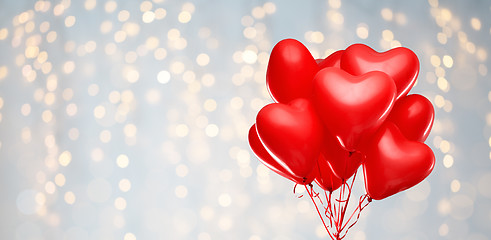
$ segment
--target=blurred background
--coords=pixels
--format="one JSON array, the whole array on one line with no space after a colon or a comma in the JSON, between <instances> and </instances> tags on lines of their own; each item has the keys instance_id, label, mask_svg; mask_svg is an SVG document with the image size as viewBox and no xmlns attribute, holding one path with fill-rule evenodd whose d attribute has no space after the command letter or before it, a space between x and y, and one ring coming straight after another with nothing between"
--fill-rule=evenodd
<instances>
[{"instance_id":1,"label":"blurred background","mask_svg":"<svg viewBox=\"0 0 491 240\"><path fill-rule=\"evenodd\" d=\"M410 92L425 95L435 105L436 119L432 132L426 143L434 150L437 161L433 173L416 187L381 201L372 202L363 213L357 225L351 229L347 239L450 239L491 240L491 90L489 53L491 46L491 2L483 0L467 1L432 0L424 1L340 1L265 1L187 0L118 1L110 0L14 1L0 0L0 238L26 240L57 239L83 240L87 239L122 240L149 239L244 239L248 240L327 239L326 234L310 200L293 193L293 183L273 173L259 163L247 144L247 133L259 109L271 101L265 86L265 73L271 48L283 38L295 38L305 44L316 58L324 58L334 51L358 42L364 43L381 52L400 45L412 49L420 58L421 68L417 84ZM355 194L363 194L363 182L360 176L356 184Z\"/></svg>"}]
</instances>

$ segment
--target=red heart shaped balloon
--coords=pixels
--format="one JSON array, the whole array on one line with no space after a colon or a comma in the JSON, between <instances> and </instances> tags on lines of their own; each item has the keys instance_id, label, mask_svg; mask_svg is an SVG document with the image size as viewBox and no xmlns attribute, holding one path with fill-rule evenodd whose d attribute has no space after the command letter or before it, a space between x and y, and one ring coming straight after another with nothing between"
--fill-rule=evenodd
<instances>
[{"instance_id":1,"label":"red heart shaped balloon","mask_svg":"<svg viewBox=\"0 0 491 240\"><path fill-rule=\"evenodd\" d=\"M419 72L419 61L414 52L407 48L401 47L395 48L385 52L380 53L365 45L361 44L354 44L347 48L341 58L341 68L353 75L359 75L374 71L381 71L389 75L394 81L397 88L397 93L396 100L406 95L411 89L415 82Z\"/></svg>"},{"instance_id":2,"label":"red heart shaped balloon","mask_svg":"<svg viewBox=\"0 0 491 240\"><path fill-rule=\"evenodd\" d=\"M347 151L343 148L341 146L334 136L328 133L325 133L323 147L321 151L321 154L328 163L334 174L339 178L345 181L351 177L358 169L362 162L364 158L363 154L359 152L351 152Z\"/></svg>"},{"instance_id":3,"label":"red heart shaped balloon","mask_svg":"<svg viewBox=\"0 0 491 240\"><path fill-rule=\"evenodd\" d=\"M333 67L340 68L341 58L344 52L344 50L339 50L335 52L334 52L324 59L318 62L319 68L321 69L329 67Z\"/></svg>"},{"instance_id":4,"label":"red heart shaped balloon","mask_svg":"<svg viewBox=\"0 0 491 240\"><path fill-rule=\"evenodd\" d=\"M375 135L366 153L366 159L364 163L365 186L366 190L370 197L376 200L380 200L412 187L426 178L431 172L435 163L435 158L431 149L423 143L414 141L407 140L397 127L396 125L390 122L386 122Z\"/></svg>"},{"instance_id":5,"label":"red heart shaped balloon","mask_svg":"<svg viewBox=\"0 0 491 240\"><path fill-rule=\"evenodd\" d=\"M318 72L314 80L314 92L313 97L316 108L319 115L324 124L331 134L334 135L345 149L351 152L356 151L362 139L370 137L385 120L394 103L396 90L395 84L389 76L382 72L374 71L358 76L351 75L340 69L334 68L325 68Z\"/></svg>"},{"instance_id":6,"label":"red heart shaped balloon","mask_svg":"<svg viewBox=\"0 0 491 240\"><path fill-rule=\"evenodd\" d=\"M258 114L256 120L256 129L262 143L274 159L283 167L295 176L301 178L307 179L313 168L319 156L321 145L323 138L322 125L316 114L312 105L307 99L296 99L288 104L274 103L268 105L261 109Z\"/></svg>"},{"instance_id":7,"label":"red heart shaped balloon","mask_svg":"<svg viewBox=\"0 0 491 240\"><path fill-rule=\"evenodd\" d=\"M407 139L414 141L424 142L427 138L430 132L434 119L434 109L432 104L426 97L416 94L412 94L397 100L387 120L395 123Z\"/></svg>"},{"instance_id":8,"label":"red heart shaped balloon","mask_svg":"<svg viewBox=\"0 0 491 240\"><path fill-rule=\"evenodd\" d=\"M249 130L248 138L249 144L254 153L257 157L263 164L274 172L296 183L305 185L311 183L316 175L311 174L307 179L300 178L295 176L288 171L275 160L266 150L258 137L255 124Z\"/></svg>"},{"instance_id":9,"label":"red heart shaped balloon","mask_svg":"<svg viewBox=\"0 0 491 240\"><path fill-rule=\"evenodd\" d=\"M286 104L297 98L310 98L312 90L312 81L319 68L315 60L305 46L297 40L291 39L285 39L276 44L271 53L266 74L266 81L271 97L277 102Z\"/></svg>"},{"instance_id":10,"label":"red heart shaped balloon","mask_svg":"<svg viewBox=\"0 0 491 240\"><path fill-rule=\"evenodd\" d=\"M325 158L321 155L318 160L317 166L313 168L316 173L315 182L323 189L327 191L332 192L341 186L343 182L343 180L339 178L334 174Z\"/></svg>"}]
</instances>

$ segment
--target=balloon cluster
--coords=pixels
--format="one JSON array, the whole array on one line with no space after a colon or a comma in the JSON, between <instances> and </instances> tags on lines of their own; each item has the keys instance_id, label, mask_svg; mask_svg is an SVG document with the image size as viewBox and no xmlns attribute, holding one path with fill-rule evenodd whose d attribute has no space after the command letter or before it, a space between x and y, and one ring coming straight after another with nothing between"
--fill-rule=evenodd
<instances>
[{"instance_id":1,"label":"balloon cluster","mask_svg":"<svg viewBox=\"0 0 491 240\"><path fill-rule=\"evenodd\" d=\"M360 213L363 208L373 199L380 200L412 187L427 177L434 167L435 159L433 152L424 142L428 136L434 120L434 110L431 102L421 95L407 95L415 83L419 72L419 59L410 49L399 47L380 53L363 44L355 44L333 53L325 59L314 59L306 47L295 39L286 39L281 41L273 48L268 65L266 80L268 89L275 102L263 107L257 115L256 122L249 131L249 143L252 149L261 162L273 171L297 184L304 185L313 201L316 197L324 206L324 216L329 220L328 224L324 222L321 212L316 208L328 232L332 239L342 239L349 228L348 223L356 212ZM355 176L359 166L363 166L366 194L360 197L359 205L348 220L344 218ZM313 189L313 181L327 193L323 201ZM339 199L332 198L332 192L339 189ZM334 228L331 235L327 225ZM366 200L366 205L361 204Z\"/></svg>"}]
</instances>

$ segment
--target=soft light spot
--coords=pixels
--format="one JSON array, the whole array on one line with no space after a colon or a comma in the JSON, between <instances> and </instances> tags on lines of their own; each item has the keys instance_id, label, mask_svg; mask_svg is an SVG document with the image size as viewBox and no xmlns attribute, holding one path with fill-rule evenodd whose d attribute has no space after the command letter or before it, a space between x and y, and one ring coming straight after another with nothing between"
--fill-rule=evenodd
<instances>
[{"instance_id":1,"label":"soft light spot","mask_svg":"<svg viewBox=\"0 0 491 240\"><path fill-rule=\"evenodd\" d=\"M449 168L453 166L454 162L454 158L450 155L448 155L448 154L444 156L443 161L443 165L447 168Z\"/></svg>"},{"instance_id":2,"label":"soft light spot","mask_svg":"<svg viewBox=\"0 0 491 240\"><path fill-rule=\"evenodd\" d=\"M75 140L77 140L79 136L79 130L76 128L71 128L70 130L69 128L68 134L69 138L74 141Z\"/></svg>"},{"instance_id":3,"label":"soft light spot","mask_svg":"<svg viewBox=\"0 0 491 240\"><path fill-rule=\"evenodd\" d=\"M448 92L449 86L448 82L445 78L441 77L439 77L437 81L437 84L440 89L445 92Z\"/></svg>"},{"instance_id":4,"label":"soft light spot","mask_svg":"<svg viewBox=\"0 0 491 240\"><path fill-rule=\"evenodd\" d=\"M120 154L117 158L116 160L118 167L122 168L126 168L129 164L129 158L124 154Z\"/></svg>"},{"instance_id":5,"label":"soft light spot","mask_svg":"<svg viewBox=\"0 0 491 240\"><path fill-rule=\"evenodd\" d=\"M162 60L166 58L167 54L167 53L166 49L162 48L157 48L154 52L154 56L156 60Z\"/></svg>"},{"instance_id":6,"label":"soft light spot","mask_svg":"<svg viewBox=\"0 0 491 240\"><path fill-rule=\"evenodd\" d=\"M99 119L105 118L104 117L106 113L105 107L101 105L99 105L95 107L93 112L95 117Z\"/></svg>"},{"instance_id":7,"label":"soft light spot","mask_svg":"<svg viewBox=\"0 0 491 240\"><path fill-rule=\"evenodd\" d=\"M0 80L5 79L8 74L8 68L5 66L0 66Z\"/></svg>"},{"instance_id":8,"label":"soft light spot","mask_svg":"<svg viewBox=\"0 0 491 240\"><path fill-rule=\"evenodd\" d=\"M56 191L56 187L54 183L50 181L49 181L47 182L46 183L44 188L46 192L46 193L51 194L52 194Z\"/></svg>"},{"instance_id":9,"label":"soft light spot","mask_svg":"<svg viewBox=\"0 0 491 240\"><path fill-rule=\"evenodd\" d=\"M243 107L243 103L244 103L242 99L243 98L237 97L235 97L231 99L230 104L232 108L238 110L242 108Z\"/></svg>"},{"instance_id":10,"label":"soft light spot","mask_svg":"<svg viewBox=\"0 0 491 240\"><path fill-rule=\"evenodd\" d=\"M208 87L213 86L215 82L215 78L214 75L208 73L203 75L201 81L203 84L203 85Z\"/></svg>"},{"instance_id":11,"label":"soft light spot","mask_svg":"<svg viewBox=\"0 0 491 240\"><path fill-rule=\"evenodd\" d=\"M21 107L21 114L24 116L28 116L31 112L31 105L27 103L25 105L24 103ZM3 100L1 100L2 104L1 105L3 105ZM0 110L2 108L0 105Z\"/></svg>"},{"instance_id":12,"label":"soft light spot","mask_svg":"<svg viewBox=\"0 0 491 240\"><path fill-rule=\"evenodd\" d=\"M211 112L215 110L216 110L217 106L217 104L215 100L213 99L207 99L204 103L204 109L209 112Z\"/></svg>"},{"instance_id":13,"label":"soft light spot","mask_svg":"<svg viewBox=\"0 0 491 240\"><path fill-rule=\"evenodd\" d=\"M361 23L362 24L358 24L356 31L357 36L361 39L367 39L369 34L369 29L367 24Z\"/></svg>"},{"instance_id":14,"label":"soft light spot","mask_svg":"<svg viewBox=\"0 0 491 240\"><path fill-rule=\"evenodd\" d=\"M112 0L110 0L106 2L104 8L106 12L107 13L111 13L115 11L117 7L117 5L116 1Z\"/></svg>"},{"instance_id":15,"label":"soft light spot","mask_svg":"<svg viewBox=\"0 0 491 240\"><path fill-rule=\"evenodd\" d=\"M188 190L185 186L181 185L180 185L175 188L175 195L179 198L184 198L186 197L188 193Z\"/></svg>"},{"instance_id":16,"label":"soft light spot","mask_svg":"<svg viewBox=\"0 0 491 240\"><path fill-rule=\"evenodd\" d=\"M447 224L444 224L440 225L440 226L438 230L439 235L443 237L443 236L447 236L449 232L449 228Z\"/></svg>"},{"instance_id":17,"label":"soft light spot","mask_svg":"<svg viewBox=\"0 0 491 240\"><path fill-rule=\"evenodd\" d=\"M157 76L157 79L159 83L164 84L168 83L170 80L171 76L169 72L164 70L165 71L160 71Z\"/></svg>"},{"instance_id":18,"label":"soft light spot","mask_svg":"<svg viewBox=\"0 0 491 240\"><path fill-rule=\"evenodd\" d=\"M64 73L69 74L73 72L75 68L75 63L72 61L68 61L64 63L63 68Z\"/></svg>"},{"instance_id":19,"label":"soft light spot","mask_svg":"<svg viewBox=\"0 0 491 240\"><path fill-rule=\"evenodd\" d=\"M447 140L442 140L439 147L440 147L440 150L444 153L445 153L449 152L450 148L450 142L446 141Z\"/></svg>"},{"instance_id":20,"label":"soft light spot","mask_svg":"<svg viewBox=\"0 0 491 240\"><path fill-rule=\"evenodd\" d=\"M96 148L91 151L91 157L93 161L98 162L102 161L104 157L104 153L102 149L100 148Z\"/></svg>"},{"instance_id":21,"label":"soft light spot","mask_svg":"<svg viewBox=\"0 0 491 240\"><path fill-rule=\"evenodd\" d=\"M132 137L136 136L137 132L137 128L136 125L132 124L126 124L123 129L124 134L128 137Z\"/></svg>"},{"instance_id":22,"label":"soft light spot","mask_svg":"<svg viewBox=\"0 0 491 240\"><path fill-rule=\"evenodd\" d=\"M206 221L212 220L215 214L213 208L208 206L205 206L201 208L200 213L201 218Z\"/></svg>"},{"instance_id":23,"label":"soft light spot","mask_svg":"<svg viewBox=\"0 0 491 240\"><path fill-rule=\"evenodd\" d=\"M142 21L145 23L150 23L154 21L156 16L154 12L150 11L145 12L142 16Z\"/></svg>"},{"instance_id":24,"label":"soft light spot","mask_svg":"<svg viewBox=\"0 0 491 240\"><path fill-rule=\"evenodd\" d=\"M393 13L391 9L387 8L383 8L381 11L381 15L384 20L387 21L392 21L393 17Z\"/></svg>"},{"instance_id":25,"label":"soft light spot","mask_svg":"<svg viewBox=\"0 0 491 240\"><path fill-rule=\"evenodd\" d=\"M267 15L268 14L272 14L276 12L276 5L272 2L266 2L263 6L263 8Z\"/></svg>"},{"instance_id":26,"label":"soft light spot","mask_svg":"<svg viewBox=\"0 0 491 240\"><path fill-rule=\"evenodd\" d=\"M191 13L187 11L183 11L179 13L178 17L178 21L182 23L188 23L191 19Z\"/></svg>"},{"instance_id":27,"label":"soft light spot","mask_svg":"<svg viewBox=\"0 0 491 240\"><path fill-rule=\"evenodd\" d=\"M455 179L455 180L452 181L450 186L451 190L451 191L455 193L459 191L461 186L460 181L459 181Z\"/></svg>"},{"instance_id":28,"label":"soft light spot","mask_svg":"<svg viewBox=\"0 0 491 240\"><path fill-rule=\"evenodd\" d=\"M131 188L131 183L128 179L124 178L125 179L121 179L118 184L119 189L123 192L128 192Z\"/></svg>"},{"instance_id":29,"label":"soft light spot","mask_svg":"<svg viewBox=\"0 0 491 240\"><path fill-rule=\"evenodd\" d=\"M134 83L138 81L140 76L139 72L138 71L134 69L129 69L131 70L126 71L124 74L125 77L129 83Z\"/></svg>"},{"instance_id":30,"label":"soft light spot","mask_svg":"<svg viewBox=\"0 0 491 240\"><path fill-rule=\"evenodd\" d=\"M53 113L49 110L45 110L45 112L44 110L42 114L41 117L42 115L42 120L46 123L48 123L52 121L53 119Z\"/></svg>"},{"instance_id":31,"label":"soft light spot","mask_svg":"<svg viewBox=\"0 0 491 240\"><path fill-rule=\"evenodd\" d=\"M162 8L157 8L159 9L156 9L154 13L155 13L155 18L159 20L165 18L167 14L167 11L166 10Z\"/></svg>"},{"instance_id":32,"label":"soft light spot","mask_svg":"<svg viewBox=\"0 0 491 240\"><path fill-rule=\"evenodd\" d=\"M253 8L252 12L252 16L257 19L261 19L265 17L266 12L265 11L262 7L257 7Z\"/></svg>"},{"instance_id":33,"label":"soft light spot","mask_svg":"<svg viewBox=\"0 0 491 240\"><path fill-rule=\"evenodd\" d=\"M183 164L181 164L176 167L176 172L177 176L182 177L188 176L187 175L189 171L187 166Z\"/></svg>"},{"instance_id":34,"label":"soft light spot","mask_svg":"<svg viewBox=\"0 0 491 240\"><path fill-rule=\"evenodd\" d=\"M72 116L76 115L76 114L78 110L77 105L73 103L69 103L71 104L68 104L66 108L66 112L68 116Z\"/></svg>"},{"instance_id":35,"label":"soft light spot","mask_svg":"<svg viewBox=\"0 0 491 240\"><path fill-rule=\"evenodd\" d=\"M209 56L207 54L203 53L199 54L196 58L196 61L198 65L203 66L209 65L208 64L210 60Z\"/></svg>"},{"instance_id":36,"label":"soft light spot","mask_svg":"<svg viewBox=\"0 0 491 240\"><path fill-rule=\"evenodd\" d=\"M0 40L3 40L7 38L8 36L8 30L7 28L4 28L0 29Z\"/></svg>"},{"instance_id":37,"label":"soft light spot","mask_svg":"<svg viewBox=\"0 0 491 240\"><path fill-rule=\"evenodd\" d=\"M328 3L331 8L338 9L341 7L341 0L329 0Z\"/></svg>"},{"instance_id":38,"label":"soft light spot","mask_svg":"<svg viewBox=\"0 0 491 240\"><path fill-rule=\"evenodd\" d=\"M479 31L481 28L481 21L477 18L473 17L475 18L471 18L471 22L470 22L473 29L477 31Z\"/></svg>"},{"instance_id":39,"label":"soft light spot","mask_svg":"<svg viewBox=\"0 0 491 240\"><path fill-rule=\"evenodd\" d=\"M72 205L75 203L76 199L76 197L74 193L70 191L69 191L64 194L64 199L67 204Z\"/></svg>"},{"instance_id":40,"label":"soft light spot","mask_svg":"<svg viewBox=\"0 0 491 240\"><path fill-rule=\"evenodd\" d=\"M72 156L70 152L69 151L65 151L61 153L58 159L58 161L60 165L65 167L69 165L72 159Z\"/></svg>"},{"instance_id":41,"label":"soft light spot","mask_svg":"<svg viewBox=\"0 0 491 240\"><path fill-rule=\"evenodd\" d=\"M114 204L115 208L118 210L122 210L126 209L127 203L125 199L121 197L119 197L115 199Z\"/></svg>"},{"instance_id":42,"label":"soft light spot","mask_svg":"<svg viewBox=\"0 0 491 240\"><path fill-rule=\"evenodd\" d=\"M131 233L126 233L124 236L123 240L136 240L136 238L135 234Z\"/></svg>"},{"instance_id":43,"label":"soft light spot","mask_svg":"<svg viewBox=\"0 0 491 240\"><path fill-rule=\"evenodd\" d=\"M448 55L444 55L443 58L443 63L445 67L450 68L453 66L453 61L452 57Z\"/></svg>"},{"instance_id":44,"label":"soft light spot","mask_svg":"<svg viewBox=\"0 0 491 240\"><path fill-rule=\"evenodd\" d=\"M171 72L175 74L179 74L183 72L184 72L185 68L185 66L182 62L178 61L174 62L173 62L170 67Z\"/></svg>"},{"instance_id":45,"label":"soft light spot","mask_svg":"<svg viewBox=\"0 0 491 240\"><path fill-rule=\"evenodd\" d=\"M440 95L436 95L434 99L434 101L435 105L439 108L442 108L444 106L445 102L445 101L444 97Z\"/></svg>"},{"instance_id":46,"label":"soft light spot","mask_svg":"<svg viewBox=\"0 0 491 240\"><path fill-rule=\"evenodd\" d=\"M124 22L128 20L130 16L130 12L126 10L123 10L119 12L118 15L118 19L120 22Z\"/></svg>"},{"instance_id":47,"label":"soft light spot","mask_svg":"<svg viewBox=\"0 0 491 240\"><path fill-rule=\"evenodd\" d=\"M96 7L97 3L97 1L95 0L86 0L84 4L85 9L91 11L89 10L93 10Z\"/></svg>"},{"instance_id":48,"label":"soft light spot","mask_svg":"<svg viewBox=\"0 0 491 240\"><path fill-rule=\"evenodd\" d=\"M257 60L257 55L254 51L250 50L246 50L242 53L242 57L243 61L249 64L254 64Z\"/></svg>"},{"instance_id":49,"label":"soft light spot","mask_svg":"<svg viewBox=\"0 0 491 240\"><path fill-rule=\"evenodd\" d=\"M187 135L189 131L188 127L186 127L188 126L184 124L181 124L177 125L175 129L176 133L177 136L179 137L183 137L187 136Z\"/></svg>"},{"instance_id":50,"label":"soft light spot","mask_svg":"<svg viewBox=\"0 0 491 240\"><path fill-rule=\"evenodd\" d=\"M382 33L382 36L385 41L389 42L393 40L394 39L394 35L392 31L388 30L384 30Z\"/></svg>"},{"instance_id":51,"label":"soft light spot","mask_svg":"<svg viewBox=\"0 0 491 240\"><path fill-rule=\"evenodd\" d=\"M67 16L65 19L65 26L68 28L72 27L75 23L76 22L76 18L73 16Z\"/></svg>"},{"instance_id":52,"label":"soft light spot","mask_svg":"<svg viewBox=\"0 0 491 240\"><path fill-rule=\"evenodd\" d=\"M94 83L95 84L90 84L88 88L88 94L91 96L96 96L99 92L99 85L98 85Z\"/></svg>"},{"instance_id":53,"label":"soft light spot","mask_svg":"<svg viewBox=\"0 0 491 240\"><path fill-rule=\"evenodd\" d=\"M205 132L208 137L216 137L218 135L219 131L219 129L217 125L213 124L209 124L205 129Z\"/></svg>"},{"instance_id":54,"label":"soft light spot","mask_svg":"<svg viewBox=\"0 0 491 240\"><path fill-rule=\"evenodd\" d=\"M55 177L55 184L61 187L65 185L66 181L66 179L64 175L60 173L58 173Z\"/></svg>"},{"instance_id":55,"label":"soft light spot","mask_svg":"<svg viewBox=\"0 0 491 240\"><path fill-rule=\"evenodd\" d=\"M232 199L230 195L226 193L222 193L222 195L221 193L218 199L219 205L223 207L227 207L231 205L232 201Z\"/></svg>"}]
</instances>

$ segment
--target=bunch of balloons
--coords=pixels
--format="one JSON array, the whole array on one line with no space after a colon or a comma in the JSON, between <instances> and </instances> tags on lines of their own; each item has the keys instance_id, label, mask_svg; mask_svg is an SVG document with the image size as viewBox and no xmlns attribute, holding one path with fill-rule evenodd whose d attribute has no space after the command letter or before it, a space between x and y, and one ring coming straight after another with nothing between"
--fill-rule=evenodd
<instances>
[{"instance_id":1,"label":"bunch of balloons","mask_svg":"<svg viewBox=\"0 0 491 240\"><path fill-rule=\"evenodd\" d=\"M412 187L427 177L434 167L435 159L433 152L424 142L428 136L434 120L434 110L430 101L419 94L407 95L415 83L419 72L419 59L410 49L399 47L380 53L363 44L355 44L331 54L325 59L314 59L306 47L295 39L285 39L276 44L270 56L266 77L267 86L271 96L275 102L263 107L257 115L256 122L249 130L249 143L253 151L262 163L273 171L297 184L304 185L317 210L331 239L342 239L357 220L361 211L372 199L380 200ZM357 207L350 217L346 217L346 211L357 169L363 166L366 194L361 196ZM313 189L313 180L326 194L320 194ZM333 192L339 188L339 197L332 197ZM315 200L321 203L324 208L320 212Z\"/></svg>"}]
</instances>

